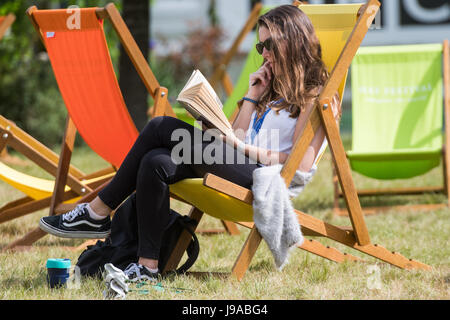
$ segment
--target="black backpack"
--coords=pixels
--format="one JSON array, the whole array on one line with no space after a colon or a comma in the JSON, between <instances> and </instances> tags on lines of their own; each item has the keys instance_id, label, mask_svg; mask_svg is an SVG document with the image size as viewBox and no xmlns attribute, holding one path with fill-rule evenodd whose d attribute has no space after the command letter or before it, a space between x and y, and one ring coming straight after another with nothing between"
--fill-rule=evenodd
<instances>
[{"instance_id":1,"label":"black backpack","mask_svg":"<svg viewBox=\"0 0 450 320\"><path fill-rule=\"evenodd\" d=\"M82 252L78 259L76 266L79 268L80 274L86 276L101 277L105 264L110 263L123 270L131 263L138 261L137 252L138 248L137 225L136 202L136 196L134 192L116 211L111 222L111 232L108 238L103 241L99 240L95 245L88 246L86 250ZM193 265L197 258L199 253L199 243L197 237L193 231L196 226L196 221L186 216L181 215L171 208L169 222L165 229L160 250L160 256L158 262L158 270L163 270L183 230L187 230L192 236L191 240L186 251L188 258L182 266L173 272L180 273L184 273Z\"/></svg>"}]
</instances>

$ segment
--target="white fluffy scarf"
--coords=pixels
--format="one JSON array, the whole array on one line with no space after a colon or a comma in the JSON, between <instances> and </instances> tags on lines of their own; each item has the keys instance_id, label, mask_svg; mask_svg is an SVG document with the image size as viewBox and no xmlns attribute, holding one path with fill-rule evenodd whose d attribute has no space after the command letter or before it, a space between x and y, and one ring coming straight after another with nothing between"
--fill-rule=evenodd
<instances>
[{"instance_id":1,"label":"white fluffy scarf","mask_svg":"<svg viewBox=\"0 0 450 320\"><path fill-rule=\"evenodd\" d=\"M253 218L257 229L267 244L274 258L277 269L281 270L288 261L289 249L303 244L303 238L297 216L292 205L290 198L298 195L312 178L317 169L316 165L308 172L297 171L288 190L284 180L280 174L283 165L279 164L277 165L267 166L253 170L253 181L252 190L254 199L253 202Z\"/></svg>"}]
</instances>

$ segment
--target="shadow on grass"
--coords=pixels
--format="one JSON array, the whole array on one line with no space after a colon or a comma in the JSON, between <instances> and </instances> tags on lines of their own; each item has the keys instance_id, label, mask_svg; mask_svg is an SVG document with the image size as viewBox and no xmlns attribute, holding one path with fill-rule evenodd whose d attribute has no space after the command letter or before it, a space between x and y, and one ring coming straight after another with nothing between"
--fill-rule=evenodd
<instances>
[{"instance_id":1,"label":"shadow on grass","mask_svg":"<svg viewBox=\"0 0 450 320\"><path fill-rule=\"evenodd\" d=\"M267 270L271 270L274 268L274 264L272 260L268 259L264 259L254 263L253 263L250 265L248 270L256 272L257 271Z\"/></svg>"}]
</instances>

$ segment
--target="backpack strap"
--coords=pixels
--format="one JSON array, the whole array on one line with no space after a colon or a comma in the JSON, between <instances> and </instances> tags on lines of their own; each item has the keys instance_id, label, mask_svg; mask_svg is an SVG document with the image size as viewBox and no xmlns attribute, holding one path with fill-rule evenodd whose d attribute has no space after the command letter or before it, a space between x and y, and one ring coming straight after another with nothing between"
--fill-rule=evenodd
<instances>
[{"instance_id":1,"label":"backpack strap","mask_svg":"<svg viewBox=\"0 0 450 320\"><path fill-rule=\"evenodd\" d=\"M194 220L193 220L186 216L182 216L177 219L177 223L178 223L186 230L191 234L191 241L186 251L188 256L188 258L184 264L175 271L175 274L184 273L194 264L198 257L199 253L199 242L197 237L193 229L192 225Z\"/></svg>"}]
</instances>

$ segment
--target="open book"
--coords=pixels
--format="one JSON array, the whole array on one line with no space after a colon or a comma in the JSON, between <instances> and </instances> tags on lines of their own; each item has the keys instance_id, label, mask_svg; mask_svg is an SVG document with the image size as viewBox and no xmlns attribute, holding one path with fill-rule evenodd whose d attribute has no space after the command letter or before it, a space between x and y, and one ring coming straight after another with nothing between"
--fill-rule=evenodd
<instances>
[{"instance_id":1,"label":"open book","mask_svg":"<svg viewBox=\"0 0 450 320\"><path fill-rule=\"evenodd\" d=\"M224 135L228 135L232 134L232 126L228 120L222 109L223 106L219 98L214 90L207 80L199 70L195 70L178 96L177 99L183 106L197 121L201 121L207 128L216 128Z\"/></svg>"}]
</instances>

